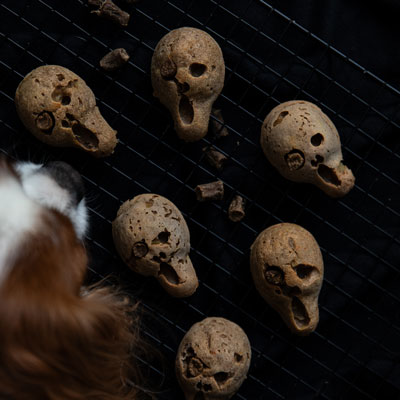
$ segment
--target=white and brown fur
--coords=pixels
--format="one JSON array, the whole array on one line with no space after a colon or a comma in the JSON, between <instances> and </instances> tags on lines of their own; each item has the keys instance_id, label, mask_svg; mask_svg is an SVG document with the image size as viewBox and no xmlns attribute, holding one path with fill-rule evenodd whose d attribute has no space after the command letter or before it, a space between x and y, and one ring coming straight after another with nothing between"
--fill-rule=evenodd
<instances>
[{"instance_id":1,"label":"white and brown fur","mask_svg":"<svg viewBox=\"0 0 400 400\"><path fill-rule=\"evenodd\" d=\"M64 185L49 172L46 166L20 162L12 163L0 157L0 399L65 400L71 399L121 400L138 398L140 390L127 382L140 382L140 374L130 355L140 344L134 308L124 297L114 293L109 287L98 287L82 290L88 259L82 240L86 232L88 223L85 200L78 192L82 189L70 190L71 183Z\"/></svg>"}]
</instances>

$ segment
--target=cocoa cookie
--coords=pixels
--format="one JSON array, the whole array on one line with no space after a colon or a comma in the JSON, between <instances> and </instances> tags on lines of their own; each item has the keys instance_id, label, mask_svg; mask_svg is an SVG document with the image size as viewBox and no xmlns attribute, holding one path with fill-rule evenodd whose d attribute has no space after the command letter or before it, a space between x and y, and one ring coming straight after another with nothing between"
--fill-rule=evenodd
<instances>
[{"instance_id":1,"label":"cocoa cookie","mask_svg":"<svg viewBox=\"0 0 400 400\"><path fill-rule=\"evenodd\" d=\"M277 106L267 115L262 126L261 135L261 146L270 163L286 178L293 181L310 183L315 185L332 197L341 197L348 193L354 185L355 179L351 170L343 164L343 159L339 134L334 124L316 105L306 101L288 101Z\"/></svg>"},{"instance_id":2,"label":"cocoa cookie","mask_svg":"<svg viewBox=\"0 0 400 400\"><path fill-rule=\"evenodd\" d=\"M97 157L103 157L112 154L117 143L116 131L112 129L99 112L93 92L80 77L71 71L63 67L55 65L49 65L40 67L30 72L21 82L16 90L15 101L17 111L24 125L33 135L46 144L59 147L75 147L83 150Z\"/></svg>"},{"instance_id":3,"label":"cocoa cookie","mask_svg":"<svg viewBox=\"0 0 400 400\"><path fill-rule=\"evenodd\" d=\"M250 365L251 353L250 343L244 331L236 324L224 318L210 317L193 325L183 338L177 353L175 368L178 381L185 395L186 400L202 399L206 400L221 399L230 399L238 390L246 377Z\"/></svg>"},{"instance_id":4,"label":"cocoa cookie","mask_svg":"<svg viewBox=\"0 0 400 400\"><path fill-rule=\"evenodd\" d=\"M250 263L251 271L256 288L266 301L272 307L279 313L286 324L295 334L306 335L314 331L319 321L318 298L322 285L324 270L323 260L320 249L313 235L299 225L287 223L281 223L268 228L260 233L251 247Z\"/></svg>"},{"instance_id":5,"label":"cocoa cookie","mask_svg":"<svg viewBox=\"0 0 400 400\"><path fill-rule=\"evenodd\" d=\"M210 35L203 31L195 28L183 27L170 32L161 39L156 48L152 57L151 72L152 84L154 90L153 94L168 108L174 121L176 131L179 137L186 141L197 141L206 135L212 106L214 102L222 90L224 84L225 68L222 52L218 44Z\"/></svg>"},{"instance_id":6,"label":"cocoa cookie","mask_svg":"<svg viewBox=\"0 0 400 400\"><path fill-rule=\"evenodd\" d=\"M156 278L164 289L171 295L177 297L186 297L192 295L198 287L198 279L189 256L190 246L190 235L186 222L177 207L169 200L159 195L153 194L141 194L122 204L112 225L113 238L117 250L123 261L136 272L146 276L152 276Z\"/></svg>"}]
</instances>

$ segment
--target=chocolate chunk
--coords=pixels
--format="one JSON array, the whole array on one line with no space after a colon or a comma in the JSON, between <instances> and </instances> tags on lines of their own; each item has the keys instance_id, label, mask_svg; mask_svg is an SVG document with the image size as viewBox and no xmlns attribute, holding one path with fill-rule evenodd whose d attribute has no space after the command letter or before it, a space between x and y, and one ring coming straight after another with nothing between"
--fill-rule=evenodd
<instances>
[{"instance_id":1,"label":"chocolate chunk","mask_svg":"<svg viewBox=\"0 0 400 400\"><path fill-rule=\"evenodd\" d=\"M124 48L118 48L108 53L100 60L100 67L107 71L113 71L119 68L123 65L128 61L130 57L129 55Z\"/></svg>"},{"instance_id":2,"label":"chocolate chunk","mask_svg":"<svg viewBox=\"0 0 400 400\"><path fill-rule=\"evenodd\" d=\"M228 218L234 222L238 222L244 218L245 214L245 201L241 196L237 195L233 198L228 210Z\"/></svg>"},{"instance_id":3,"label":"chocolate chunk","mask_svg":"<svg viewBox=\"0 0 400 400\"><path fill-rule=\"evenodd\" d=\"M218 200L222 200L224 195L224 187L223 182L218 180L218 181L213 182L196 186L195 190L197 199L199 201Z\"/></svg>"},{"instance_id":4,"label":"chocolate chunk","mask_svg":"<svg viewBox=\"0 0 400 400\"><path fill-rule=\"evenodd\" d=\"M127 26L130 18L130 14L126 12L121 9L110 0L88 0L88 4L94 6L98 7L99 9L90 11L98 16L103 17L112 21L122 26Z\"/></svg>"},{"instance_id":5,"label":"chocolate chunk","mask_svg":"<svg viewBox=\"0 0 400 400\"><path fill-rule=\"evenodd\" d=\"M205 153L205 156L207 161L211 166L217 168L215 169L221 170L227 159L227 157L212 147L207 147L202 149Z\"/></svg>"}]
</instances>

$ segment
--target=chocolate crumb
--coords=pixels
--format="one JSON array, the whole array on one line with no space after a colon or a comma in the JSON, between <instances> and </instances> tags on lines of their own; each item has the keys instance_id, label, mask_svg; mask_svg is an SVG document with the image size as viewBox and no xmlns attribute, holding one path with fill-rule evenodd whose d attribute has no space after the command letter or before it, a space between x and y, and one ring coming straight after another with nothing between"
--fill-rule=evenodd
<instances>
[{"instance_id":1,"label":"chocolate crumb","mask_svg":"<svg viewBox=\"0 0 400 400\"><path fill-rule=\"evenodd\" d=\"M130 57L129 55L124 48L118 48L108 53L100 60L100 67L107 71L113 71L119 68L123 65L128 61Z\"/></svg>"},{"instance_id":2,"label":"chocolate crumb","mask_svg":"<svg viewBox=\"0 0 400 400\"><path fill-rule=\"evenodd\" d=\"M213 182L196 186L195 190L196 196L198 201L219 200L222 200L224 195L224 186L222 181L218 180L218 181Z\"/></svg>"},{"instance_id":3,"label":"chocolate crumb","mask_svg":"<svg viewBox=\"0 0 400 400\"><path fill-rule=\"evenodd\" d=\"M223 167L227 159L227 157L212 147L207 147L203 148L203 150L205 152L205 156L207 161L211 166L217 168L215 169L221 170Z\"/></svg>"},{"instance_id":4,"label":"chocolate crumb","mask_svg":"<svg viewBox=\"0 0 400 400\"><path fill-rule=\"evenodd\" d=\"M124 27L127 26L130 18L130 14L126 12L121 9L110 0L88 0L88 4L99 8L90 12L93 13L100 17L103 17L112 21Z\"/></svg>"},{"instance_id":5,"label":"chocolate crumb","mask_svg":"<svg viewBox=\"0 0 400 400\"><path fill-rule=\"evenodd\" d=\"M245 214L245 201L241 196L237 195L233 198L233 199L229 207L228 212L228 216L230 220L234 222L238 222L242 220L244 218Z\"/></svg>"}]
</instances>

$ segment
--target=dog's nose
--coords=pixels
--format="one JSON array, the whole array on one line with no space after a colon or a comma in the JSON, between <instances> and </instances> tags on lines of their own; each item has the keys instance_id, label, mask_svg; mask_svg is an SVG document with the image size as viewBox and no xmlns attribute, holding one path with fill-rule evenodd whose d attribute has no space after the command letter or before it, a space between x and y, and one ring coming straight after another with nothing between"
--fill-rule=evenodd
<instances>
[{"instance_id":1,"label":"dog's nose","mask_svg":"<svg viewBox=\"0 0 400 400\"><path fill-rule=\"evenodd\" d=\"M83 180L81 176L73 167L66 163L61 161L47 162L43 167L51 176L58 184L61 187L65 189L72 195L77 204L81 201L84 196L84 185Z\"/></svg>"}]
</instances>

